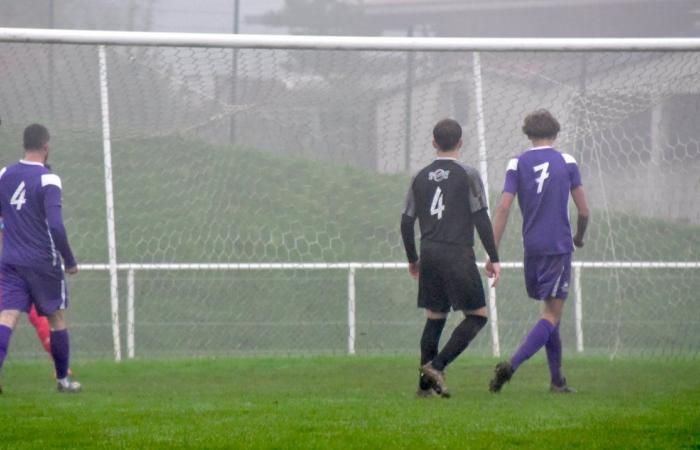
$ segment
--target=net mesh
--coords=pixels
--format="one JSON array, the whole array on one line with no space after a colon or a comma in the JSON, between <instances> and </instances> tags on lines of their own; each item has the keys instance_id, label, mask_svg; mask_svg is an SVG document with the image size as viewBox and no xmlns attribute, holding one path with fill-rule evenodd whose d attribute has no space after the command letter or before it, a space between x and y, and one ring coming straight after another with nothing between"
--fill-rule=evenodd
<instances>
[{"instance_id":1,"label":"net mesh","mask_svg":"<svg viewBox=\"0 0 700 450\"><path fill-rule=\"evenodd\" d=\"M575 254L576 261L700 261L700 208L694 198L700 183L700 138L695 119L700 111L700 52L481 53L476 67L474 53L277 50L106 46L112 142L118 263L168 263L404 261L397 224L410 175L432 159L431 130L436 121L449 115L464 124L464 162L479 167L477 116L480 109L484 122L491 203L497 202L508 160L528 147L519 127L525 114L539 107L549 108L563 125L557 147L577 158L594 216L584 248ZM347 270L176 271L135 271L136 356L254 353L341 353L347 350ZM98 54L96 46L0 43L1 164L11 164L20 154L22 128L32 122L46 123L52 134L52 165L63 180L66 223L74 249L81 263L107 263L107 246ZM700 346L697 269L586 269L582 271L583 321L586 352L610 354L696 354ZM415 307L416 284L401 270L358 270L356 274L357 312L356 348L358 352L415 352L424 320ZM110 356L112 351L108 273L83 272L70 281L73 347L77 358ZM498 295L501 349L512 351L538 315L536 304L526 298L520 269L506 270ZM502 246L502 261L522 260L519 214L514 211ZM15 357L41 355L40 347L26 323L12 343ZM573 308L568 308L562 330L566 347L574 346ZM478 353L490 354L489 332L483 332L473 345ZM126 271L120 271L120 313L126 317ZM483 105L476 104L477 77L483 88Z\"/></svg>"}]
</instances>

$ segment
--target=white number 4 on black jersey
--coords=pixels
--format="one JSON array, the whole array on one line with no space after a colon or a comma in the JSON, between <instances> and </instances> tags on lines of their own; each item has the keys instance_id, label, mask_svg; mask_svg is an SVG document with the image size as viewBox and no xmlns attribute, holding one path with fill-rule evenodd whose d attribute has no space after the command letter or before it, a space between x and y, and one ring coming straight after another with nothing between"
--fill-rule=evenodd
<instances>
[{"instance_id":1,"label":"white number 4 on black jersey","mask_svg":"<svg viewBox=\"0 0 700 450\"><path fill-rule=\"evenodd\" d=\"M445 206L443 202L443 194L440 187L438 186L433 197L431 205L430 214L433 215L437 215L437 219L440 220L442 216Z\"/></svg>"}]
</instances>

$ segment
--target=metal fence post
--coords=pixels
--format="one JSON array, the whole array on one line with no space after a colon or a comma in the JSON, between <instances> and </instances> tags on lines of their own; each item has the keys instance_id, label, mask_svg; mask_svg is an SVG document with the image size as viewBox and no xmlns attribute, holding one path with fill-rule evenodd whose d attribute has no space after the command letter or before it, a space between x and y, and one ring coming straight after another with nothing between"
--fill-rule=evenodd
<instances>
[{"instance_id":1,"label":"metal fence post","mask_svg":"<svg viewBox=\"0 0 700 450\"><path fill-rule=\"evenodd\" d=\"M574 278L575 298L574 311L576 335L576 348L579 353L583 352L584 348L582 322L582 302L581 279L581 273L582 269L580 265L576 265L574 268Z\"/></svg>"},{"instance_id":2,"label":"metal fence post","mask_svg":"<svg viewBox=\"0 0 700 450\"><path fill-rule=\"evenodd\" d=\"M495 357L501 357L500 345L500 341L498 325L498 319L496 297L496 289L490 286L489 291L489 296L488 300L489 312L491 326L492 348L492 355ZM489 282L487 279L487 283Z\"/></svg>"},{"instance_id":3,"label":"metal fence post","mask_svg":"<svg viewBox=\"0 0 700 450\"><path fill-rule=\"evenodd\" d=\"M129 360L135 358L135 309L134 305L135 301L135 271L133 268L128 270L127 277L127 285L128 289L127 296L127 352Z\"/></svg>"},{"instance_id":4,"label":"metal fence post","mask_svg":"<svg viewBox=\"0 0 700 450\"><path fill-rule=\"evenodd\" d=\"M348 354L355 355L356 318L356 300L355 277L355 267L350 266L348 273Z\"/></svg>"}]
</instances>

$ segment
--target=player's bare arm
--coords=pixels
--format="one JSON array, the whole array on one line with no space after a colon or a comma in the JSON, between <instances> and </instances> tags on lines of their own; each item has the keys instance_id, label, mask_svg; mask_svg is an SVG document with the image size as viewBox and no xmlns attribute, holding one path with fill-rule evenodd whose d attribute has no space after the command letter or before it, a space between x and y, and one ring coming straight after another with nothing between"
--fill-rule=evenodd
<instances>
[{"instance_id":1,"label":"player's bare arm","mask_svg":"<svg viewBox=\"0 0 700 450\"><path fill-rule=\"evenodd\" d=\"M497 246L494 236L492 223L485 208L474 215L474 224L483 245L487 252L488 256L487 265L488 263L487 273L488 277L492 279L492 287L496 287L500 278L500 265L498 257Z\"/></svg>"},{"instance_id":2,"label":"player's bare arm","mask_svg":"<svg viewBox=\"0 0 700 450\"><path fill-rule=\"evenodd\" d=\"M494 230L494 237L497 248L500 248L500 243L505 231L511 207L515 197L511 192L504 192L501 197L501 199L495 213L493 226Z\"/></svg>"},{"instance_id":3,"label":"player's bare arm","mask_svg":"<svg viewBox=\"0 0 700 450\"><path fill-rule=\"evenodd\" d=\"M511 207L515 196L509 192L504 192L494 215L493 228L493 232L496 249L500 248L500 243L506 227ZM486 263L486 273L489 278L495 277L495 271L498 270L500 278L500 263L497 268L496 268L494 263L489 259ZM494 288L496 285L496 280L494 280Z\"/></svg>"},{"instance_id":4,"label":"player's bare arm","mask_svg":"<svg viewBox=\"0 0 700 450\"><path fill-rule=\"evenodd\" d=\"M420 263L421 262L417 261L413 263L409 263L409 273L414 279L418 279L420 271Z\"/></svg>"},{"instance_id":5,"label":"player's bare arm","mask_svg":"<svg viewBox=\"0 0 700 450\"><path fill-rule=\"evenodd\" d=\"M579 248L583 247L584 243L583 239L589 222L590 212L584 190L582 186L579 186L571 191L572 197L577 209L578 213L576 233L573 238L574 245Z\"/></svg>"}]
</instances>

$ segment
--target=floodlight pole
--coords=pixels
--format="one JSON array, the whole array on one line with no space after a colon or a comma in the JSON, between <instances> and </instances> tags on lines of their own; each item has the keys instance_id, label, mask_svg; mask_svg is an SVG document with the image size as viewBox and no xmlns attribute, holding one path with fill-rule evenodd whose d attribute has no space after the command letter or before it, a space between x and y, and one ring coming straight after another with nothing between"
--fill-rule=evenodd
<instances>
[{"instance_id":1,"label":"floodlight pole","mask_svg":"<svg viewBox=\"0 0 700 450\"><path fill-rule=\"evenodd\" d=\"M414 68L415 52L409 51L407 54L406 81L405 102L406 106L404 140L404 168L407 174L411 172L411 159L412 147L411 143L412 133L412 116L413 98ZM408 37L413 37L414 33L414 27L410 26L407 33Z\"/></svg>"},{"instance_id":2,"label":"floodlight pole","mask_svg":"<svg viewBox=\"0 0 700 450\"><path fill-rule=\"evenodd\" d=\"M50 45L49 48L48 63L49 67L48 74L48 81L49 85L48 90L49 112L50 120L53 121L55 116L54 109L54 74L55 70L54 59L54 46ZM53 29L55 25L55 13L54 0L49 0L49 11L48 24L50 29Z\"/></svg>"},{"instance_id":3,"label":"floodlight pole","mask_svg":"<svg viewBox=\"0 0 700 450\"><path fill-rule=\"evenodd\" d=\"M232 60L231 83L229 98L230 113L229 136L229 143L233 145L235 138L235 128L236 126L235 113L233 109L236 103L237 93L238 59L238 48L232 48ZM233 23L233 34L239 34L240 12L240 0L234 0Z\"/></svg>"}]
</instances>

